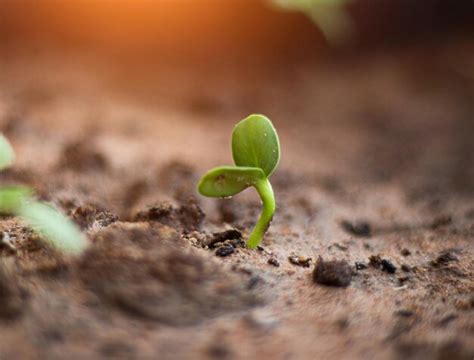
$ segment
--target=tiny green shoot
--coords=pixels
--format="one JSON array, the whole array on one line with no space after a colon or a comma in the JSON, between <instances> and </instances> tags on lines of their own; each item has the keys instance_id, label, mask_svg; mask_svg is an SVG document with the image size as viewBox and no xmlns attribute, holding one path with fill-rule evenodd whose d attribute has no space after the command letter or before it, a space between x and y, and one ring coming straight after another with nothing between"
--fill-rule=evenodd
<instances>
[{"instance_id":1,"label":"tiny green shoot","mask_svg":"<svg viewBox=\"0 0 474 360\"><path fill-rule=\"evenodd\" d=\"M33 192L30 188L18 186L6 186L0 188L0 213L5 214L9 214L17 216L24 220L29 226L55 247L64 252L70 254L79 254L86 248L87 243L84 237L75 224L71 222L68 218L49 205L40 202L34 199ZM0 171L12 165L15 158L14 151L6 138L0 133Z\"/></svg>"},{"instance_id":2,"label":"tiny green shoot","mask_svg":"<svg viewBox=\"0 0 474 360\"><path fill-rule=\"evenodd\" d=\"M346 6L351 0L271 0L271 4L276 5L282 9L299 11L304 13L319 27L327 40L333 46L337 46L346 45L354 36L356 32L356 28Z\"/></svg>"},{"instance_id":3,"label":"tiny green shoot","mask_svg":"<svg viewBox=\"0 0 474 360\"><path fill-rule=\"evenodd\" d=\"M207 172L201 179L198 185L198 193L208 197L224 198L233 196L252 186L256 189L262 201L262 211L260 217L247 242L247 247L254 249L259 245L273 218L276 206L273 190L269 179L278 165L280 158L280 145L277 133L271 121L266 116L253 114L240 122L234 127L232 135L232 152L235 166L225 166L217 167Z\"/></svg>"}]
</instances>

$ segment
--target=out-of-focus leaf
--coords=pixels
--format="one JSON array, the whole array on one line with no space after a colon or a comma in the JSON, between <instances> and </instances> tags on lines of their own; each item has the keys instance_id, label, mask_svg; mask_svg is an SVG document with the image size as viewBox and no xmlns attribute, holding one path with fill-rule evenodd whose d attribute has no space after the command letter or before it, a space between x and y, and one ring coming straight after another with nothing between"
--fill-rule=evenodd
<instances>
[{"instance_id":1,"label":"out-of-focus leaf","mask_svg":"<svg viewBox=\"0 0 474 360\"><path fill-rule=\"evenodd\" d=\"M49 205L35 201L30 201L22 205L16 212L24 220L37 232L46 240L50 242L53 246L66 253L71 254L79 254L87 247L87 241L74 223L61 213Z\"/></svg>"},{"instance_id":2,"label":"out-of-focus leaf","mask_svg":"<svg viewBox=\"0 0 474 360\"><path fill-rule=\"evenodd\" d=\"M6 138L1 134L0 135L0 170L1 170L10 166L14 163L15 159L15 155L12 147Z\"/></svg>"},{"instance_id":3,"label":"out-of-focus leaf","mask_svg":"<svg viewBox=\"0 0 474 360\"><path fill-rule=\"evenodd\" d=\"M16 186L10 186L6 187L0 187L0 213L12 214L18 209L30 198L33 193L31 189L26 187Z\"/></svg>"},{"instance_id":4,"label":"out-of-focus leaf","mask_svg":"<svg viewBox=\"0 0 474 360\"><path fill-rule=\"evenodd\" d=\"M352 19L344 6L352 0L271 0L271 2L282 9L300 11L304 13L319 27L330 44L334 46L340 46L347 42L355 33L355 28Z\"/></svg>"}]
</instances>

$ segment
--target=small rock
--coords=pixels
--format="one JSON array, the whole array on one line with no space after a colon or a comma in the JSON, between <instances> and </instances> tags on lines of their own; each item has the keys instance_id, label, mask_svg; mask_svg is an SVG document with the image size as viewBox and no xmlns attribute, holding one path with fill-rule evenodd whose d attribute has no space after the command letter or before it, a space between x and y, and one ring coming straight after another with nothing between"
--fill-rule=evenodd
<instances>
[{"instance_id":1,"label":"small rock","mask_svg":"<svg viewBox=\"0 0 474 360\"><path fill-rule=\"evenodd\" d=\"M350 285L352 278L352 269L350 265L345 261L324 261L320 256L313 272L313 280L317 283L329 286L342 287L346 287Z\"/></svg>"},{"instance_id":2,"label":"small rock","mask_svg":"<svg viewBox=\"0 0 474 360\"><path fill-rule=\"evenodd\" d=\"M101 211L96 215L95 222L100 228L106 227L118 221L118 216L108 211Z\"/></svg>"},{"instance_id":3,"label":"small rock","mask_svg":"<svg viewBox=\"0 0 474 360\"><path fill-rule=\"evenodd\" d=\"M370 237L371 235L371 228L369 223L364 221L360 221L354 222L352 223L344 219L341 223L342 228L347 232L360 237Z\"/></svg>"},{"instance_id":4,"label":"small rock","mask_svg":"<svg viewBox=\"0 0 474 360\"><path fill-rule=\"evenodd\" d=\"M235 249L232 245L225 245L218 248L215 253L217 257L218 256L221 257L225 257L230 255L234 253Z\"/></svg>"},{"instance_id":5,"label":"small rock","mask_svg":"<svg viewBox=\"0 0 474 360\"><path fill-rule=\"evenodd\" d=\"M381 267L382 271L389 272L387 273L393 274L395 273L397 269L395 265L392 264L389 260L383 259L382 258Z\"/></svg>"},{"instance_id":6,"label":"small rock","mask_svg":"<svg viewBox=\"0 0 474 360\"><path fill-rule=\"evenodd\" d=\"M401 250L401 254L404 256L410 256L411 254L410 250L409 250L406 248L405 248Z\"/></svg>"},{"instance_id":7,"label":"small rock","mask_svg":"<svg viewBox=\"0 0 474 360\"><path fill-rule=\"evenodd\" d=\"M355 262L355 266L356 270L361 271L359 270L364 270L368 268L367 264L366 264L362 262Z\"/></svg>"},{"instance_id":8,"label":"small rock","mask_svg":"<svg viewBox=\"0 0 474 360\"><path fill-rule=\"evenodd\" d=\"M383 271L388 273L393 274L395 273L397 269L395 265L392 264L389 260L380 258L380 255L373 255L369 257L369 263L370 265Z\"/></svg>"},{"instance_id":9,"label":"small rock","mask_svg":"<svg viewBox=\"0 0 474 360\"><path fill-rule=\"evenodd\" d=\"M288 257L288 260L294 265L305 267L310 267L311 261L312 263L312 258L308 257L295 255L292 255Z\"/></svg>"},{"instance_id":10,"label":"small rock","mask_svg":"<svg viewBox=\"0 0 474 360\"><path fill-rule=\"evenodd\" d=\"M268 264L273 265L271 266L279 267L280 265L279 261L275 258L271 258L269 259L268 260Z\"/></svg>"},{"instance_id":11,"label":"small rock","mask_svg":"<svg viewBox=\"0 0 474 360\"><path fill-rule=\"evenodd\" d=\"M410 277L408 276L402 276L404 277L399 277L398 280L401 285L402 285L406 284L404 283L410 280Z\"/></svg>"},{"instance_id":12,"label":"small rock","mask_svg":"<svg viewBox=\"0 0 474 360\"><path fill-rule=\"evenodd\" d=\"M395 311L394 315L396 316L403 317L411 317L415 315L414 311L407 309L401 309L396 311Z\"/></svg>"},{"instance_id":13,"label":"small rock","mask_svg":"<svg viewBox=\"0 0 474 360\"><path fill-rule=\"evenodd\" d=\"M460 249L452 248L442 251L435 260L430 263L434 266L440 266L448 264L450 262L458 261L459 260L457 254L458 254L462 251Z\"/></svg>"},{"instance_id":14,"label":"small rock","mask_svg":"<svg viewBox=\"0 0 474 360\"><path fill-rule=\"evenodd\" d=\"M401 266L401 270L405 272L411 272L412 269L410 268L411 267L405 264L402 264Z\"/></svg>"}]
</instances>

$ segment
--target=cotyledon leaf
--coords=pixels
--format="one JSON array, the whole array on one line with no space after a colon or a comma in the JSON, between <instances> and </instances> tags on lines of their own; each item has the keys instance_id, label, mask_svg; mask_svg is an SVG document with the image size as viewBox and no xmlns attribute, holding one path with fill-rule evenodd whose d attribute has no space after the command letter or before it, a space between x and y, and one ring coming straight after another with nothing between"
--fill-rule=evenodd
<instances>
[{"instance_id":1,"label":"cotyledon leaf","mask_svg":"<svg viewBox=\"0 0 474 360\"><path fill-rule=\"evenodd\" d=\"M1 134L0 135L0 170L1 170L10 166L14 163L15 157L15 155L12 147L6 138Z\"/></svg>"},{"instance_id":2,"label":"cotyledon leaf","mask_svg":"<svg viewBox=\"0 0 474 360\"><path fill-rule=\"evenodd\" d=\"M15 212L19 208L32 196L33 192L30 188L26 187L18 186L7 186L0 188L0 213L6 213L11 214Z\"/></svg>"},{"instance_id":3,"label":"cotyledon leaf","mask_svg":"<svg viewBox=\"0 0 474 360\"><path fill-rule=\"evenodd\" d=\"M280 158L280 145L277 133L271 121L266 117L262 115L254 114L241 121L235 126L232 136L232 150L234 162L237 166L252 167L256 167L262 169L266 176L269 177L278 165Z\"/></svg>"},{"instance_id":4,"label":"cotyledon leaf","mask_svg":"<svg viewBox=\"0 0 474 360\"><path fill-rule=\"evenodd\" d=\"M265 175L262 169L253 167L222 166L223 167L216 167L205 174L201 179L198 185L198 190L200 194L210 197L228 197L239 193L250 186L254 186L259 181L265 179Z\"/></svg>"}]
</instances>

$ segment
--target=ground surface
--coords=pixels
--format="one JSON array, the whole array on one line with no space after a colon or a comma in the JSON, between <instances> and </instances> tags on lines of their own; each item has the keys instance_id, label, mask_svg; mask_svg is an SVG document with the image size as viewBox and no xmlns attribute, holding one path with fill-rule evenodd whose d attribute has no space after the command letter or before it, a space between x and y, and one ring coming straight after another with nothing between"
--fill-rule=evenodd
<instances>
[{"instance_id":1,"label":"ground surface","mask_svg":"<svg viewBox=\"0 0 474 360\"><path fill-rule=\"evenodd\" d=\"M2 247L0 274L0 358L105 358L110 357L180 359L284 359L427 358L472 359L474 355L474 158L474 50L465 43L439 45L418 49L406 49L345 61L270 66L257 64L161 65L110 66L109 62L75 54L24 54L13 52L0 63L0 125L18 152L17 166L1 175L1 183L24 183L36 187L39 196L59 206L86 230L93 245L80 259L68 259L44 246L14 218L0 219L0 229L9 235L16 250ZM239 246L239 240L211 249L205 246L215 232L236 228L246 236L257 217L260 204L253 190L226 201L199 198L194 191L199 175L212 166L230 163L229 137L234 123L253 111L270 115L281 135L283 159L273 179L279 209L261 250L251 251ZM319 256L326 260L346 260L352 268L352 283L346 288L324 286L313 282L312 271ZM295 254L297 261L310 259L308 268L288 261ZM216 257L215 252L233 251L226 257Z\"/></svg>"}]
</instances>

